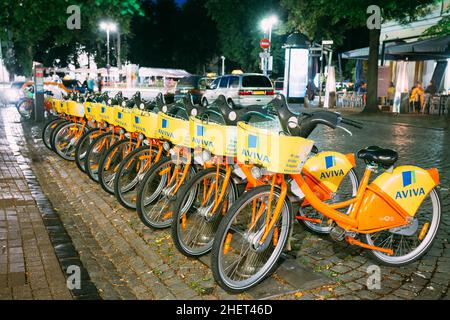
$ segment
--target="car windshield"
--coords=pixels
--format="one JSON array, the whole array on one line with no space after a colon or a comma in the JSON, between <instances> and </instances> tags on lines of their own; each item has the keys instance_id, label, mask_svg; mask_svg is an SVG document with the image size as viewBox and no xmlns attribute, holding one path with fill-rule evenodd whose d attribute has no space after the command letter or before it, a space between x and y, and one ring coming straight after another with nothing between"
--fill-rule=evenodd
<instances>
[{"instance_id":1,"label":"car windshield","mask_svg":"<svg viewBox=\"0 0 450 320\"><path fill-rule=\"evenodd\" d=\"M11 84L11 88L18 89L19 89L23 86L24 82L14 82Z\"/></svg>"},{"instance_id":2,"label":"car windshield","mask_svg":"<svg viewBox=\"0 0 450 320\"><path fill-rule=\"evenodd\" d=\"M242 80L242 87L247 88L255 87L258 88L272 88L272 86L271 82L267 77L263 76L256 75L252 75L250 76L244 76Z\"/></svg>"}]
</instances>

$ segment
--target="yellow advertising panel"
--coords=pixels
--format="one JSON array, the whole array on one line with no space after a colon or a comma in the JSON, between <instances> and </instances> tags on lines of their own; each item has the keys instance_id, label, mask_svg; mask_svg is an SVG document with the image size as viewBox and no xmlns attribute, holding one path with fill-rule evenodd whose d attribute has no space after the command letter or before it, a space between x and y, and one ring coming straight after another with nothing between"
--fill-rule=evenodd
<instances>
[{"instance_id":1,"label":"yellow advertising panel","mask_svg":"<svg viewBox=\"0 0 450 320\"><path fill-rule=\"evenodd\" d=\"M305 163L302 172L309 174L326 187L330 192L336 192L340 185L343 179L351 169L353 165L345 155L335 152L322 152L308 159Z\"/></svg>"},{"instance_id":2,"label":"yellow advertising panel","mask_svg":"<svg viewBox=\"0 0 450 320\"><path fill-rule=\"evenodd\" d=\"M58 113L62 113L61 104L62 106L62 100L56 99L52 99L52 102L53 110Z\"/></svg>"},{"instance_id":3,"label":"yellow advertising panel","mask_svg":"<svg viewBox=\"0 0 450 320\"><path fill-rule=\"evenodd\" d=\"M133 126L135 131L141 133L148 138L156 138L156 136L158 125L158 114L150 112L142 111L138 109L134 109L133 114Z\"/></svg>"},{"instance_id":4,"label":"yellow advertising panel","mask_svg":"<svg viewBox=\"0 0 450 320\"><path fill-rule=\"evenodd\" d=\"M393 172L385 172L374 180L372 184L376 186L378 190L380 190L394 201L410 216L414 216L417 210L425 198L436 185L436 183L427 171L418 167L412 166L401 166L394 169Z\"/></svg>"},{"instance_id":5,"label":"yellow advertising panel","mask_svg":"<svg viewBox=\"0 0 450 320\"><path fill-rule=\"evenodd\" d=\"M191 147L190 140L190 125L188 120L172 117L161 112L158 115L158 119L157 138L170 141L175 145L187 147Z\"/></svg>"},{"instance_id":6,"label":"yellow advertising panel","mask_svg":"<svg viewBox=\"0 0 450 320\"><path fill-rule=\"evenodd\" d=\"M191 117L190 124L191 146L205 149L216 155L234 157L237 155L236 145L237 145L237 126L227 126L214 123L207 123L195 117Z\"/></svg>"},{"instance_id":7,"label":"yellow advertising panel","mask_svg":"<svg viewBox=\"0 0 450 320\"><path fill-rule=\"evenodd\" d=\"M84 117L85 111L84 105L81 103L74 101L68 101L67 104L67 114L72 116L79 117Z\"/></svg>"},{"instance_id":8,"label":"yellow advertising panel","mask_svg":"<svg viewBox=\"0 0 450 320\"><path fill-rule=\"evenodd\" d=\"M117 114L116 108L119 106L108 106L104 104L102 104L100 108L100 117L101 121L106 122L114 126L117 126L116 119L116 112Z\"/></svg>"},{"instance_id":9,"label":"yellow advertising panel","mask_svg":"<svg viewBox=\"0 0 450 320\"><path fill-rule=\"evenodd\" d=\"M136 131L133 124L134 120L134 115L132 111L132 110L125 108L117 106L116 108L117 112L115 113L116 117L115 121L116 121L117 125L121 127L126 131L131 133Z\"/></svg>"},{"instance_id":10,"label":"yellow advertising panel","mask_svg":"<svg viewBox=\"0 0 450 320\"><path fill-rule=\"evenodd\" d=\"M68 101L62 100L61 103L60 110L61 112L59 113L67 114L67 105Z\"/></svg>"},{"instance_id":11,"label":"yellow advertising panel","mask_svg":"<svg viewBox=\"0 0 450 320\"><path fill-rule=\"evenodd\" d=\"M277 132L272 131L265 129L257 128L239 121L237 128L237 154L238 162L243 163L251 163L260 165L266 168L271 172L290 174L294 174L299 173L314 144L314 141L298 137L281 135Z\"/></svg>"}]
</instances>

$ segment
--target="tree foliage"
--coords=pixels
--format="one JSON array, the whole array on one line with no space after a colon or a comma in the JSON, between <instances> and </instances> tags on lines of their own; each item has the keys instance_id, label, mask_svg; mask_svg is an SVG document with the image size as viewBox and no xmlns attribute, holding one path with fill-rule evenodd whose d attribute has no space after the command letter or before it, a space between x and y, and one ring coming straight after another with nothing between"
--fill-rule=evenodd
<instances>
[{"instance_id":1,"label":"tree foliage","mask_svg":"<svg viewBox=\"0 0 450 320\"><path fill-rule=\"evenodd\" d=\"M77 54L78 50L82 48L89 53L95 54L97 60L101 61L104 56L100 46L102 34L98 31L98 22L103 19L111 19L119 24L121 32L125 34L128 32L130 19L133 15L141 13L139 0L97 0L93 1L85 0L54 0L50 2L46 1L26 0L13 1L7 0L0 0L0 37L7 46L6 65L11 73L30 74L33 60L38 60L47 62L59 56L62 65L67 65L70 59ZM66 26L66 21L69 16L66 9L71 5L79 5L81 10L81 30L69 30Z\"/></svg>"},{"instance_id":2,"label":"tree foliage","mask_svg":"<svg viewBox=\"0 0 450 320\"><path fill-rule=\"evenodd\" d=\"M206 5L209 14L217 24L219 35L219 43L221 52L226 58L235 62L245 71L260 71L259 65L260 61L259 54L262 51L259 46L259 41L263 37L263 33L260 28L260 23L262 19L269 15L276 14L282 22L284 16L284 12L279 5L279 1L273 0L261 0L257 2L250 0L207 0ZM283 57L281 48L285 38L279 35L284 34L283 30L275 30L272 39L272 48L275 60L274 64L277 68L279 73L282 73L282 63Z\"/></svg>"}]
</instances>

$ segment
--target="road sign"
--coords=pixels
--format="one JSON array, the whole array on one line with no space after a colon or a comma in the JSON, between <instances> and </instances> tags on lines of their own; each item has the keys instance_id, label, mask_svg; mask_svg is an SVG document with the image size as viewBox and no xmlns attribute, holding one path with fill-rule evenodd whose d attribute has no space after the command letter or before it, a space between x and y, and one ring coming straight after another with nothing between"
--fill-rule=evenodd
<instances>
[{"instance_id":1,"label":"road sign","mask_svg":"<svg viewBox=\"0 0 450 320\"><path fill-rule=\"evenodd\" d=\"M261 59L268 59L270 57L270 53L269 53L265 51L266 52L260 52L260 53L259 55Z\"/></svg>"},{"instance_id":2,"label":"road sign","mask_svg":"<svg viewBox=\"0 0 450 320\"><path fill-rule=\"evenodd\" d=\"M263 49L269 49L271 44L269 40L270 39L264 38L262 39L261 39L260 43L260 47Z\"/></svg>"}]
</instances>

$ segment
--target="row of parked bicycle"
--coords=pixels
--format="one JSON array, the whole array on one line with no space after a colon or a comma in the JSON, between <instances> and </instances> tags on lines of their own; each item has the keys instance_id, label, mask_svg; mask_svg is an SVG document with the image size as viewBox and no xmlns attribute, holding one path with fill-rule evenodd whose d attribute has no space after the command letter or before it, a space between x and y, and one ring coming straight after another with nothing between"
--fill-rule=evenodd
<instances>
[{"instance_id":1,"label":"row of parked bicycle","mask_svg":"<svg viewBox=\"0 0 450 320\"><path fill-rule=\"evenodd\" d=\"M114 195L125 208L136 210L141 221L151 229L171 228L172 238L177 249L187 257L197 257L211 252L211 266L215 280L227 291L237 293L255 286L277 269L280 255L287 245L294 221L298 220L313 232L329 234L334 241L344 241L367 249L377 261L388 265L399 266L415 261L430 248L440 224L441 206L438 193L439 175L436 169L425 170L414 166L393 167L398 157L395 151L373 146L360 150L356 155L366 163L366 169L361 181L357 178L355 156L334 151L320 152L308 137L320 124L332 129L353 127L362 128L360 123L344 118L339 113L324 111L296 114L291 112L284 97L279 95L268 105L238 109L230 107L223 95L207 107L193 104L190 96L168 105L161 94L152 101L144 101L138 92L129 100L119 93L111 98L107 94L71 95L64 100L51 99L51 119L43 129L42 138L46 146L66 160L75 161L78 167L107 192ZM385 171L370 183L371 174L378 171Z\"/></svg>"}]
</instances>

